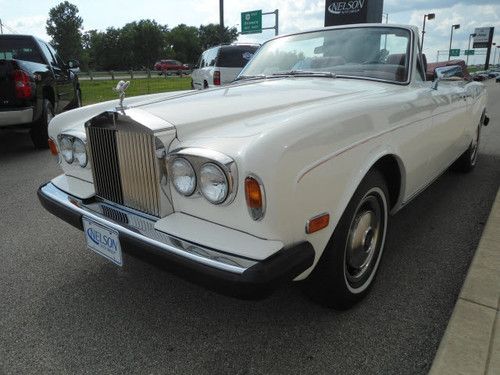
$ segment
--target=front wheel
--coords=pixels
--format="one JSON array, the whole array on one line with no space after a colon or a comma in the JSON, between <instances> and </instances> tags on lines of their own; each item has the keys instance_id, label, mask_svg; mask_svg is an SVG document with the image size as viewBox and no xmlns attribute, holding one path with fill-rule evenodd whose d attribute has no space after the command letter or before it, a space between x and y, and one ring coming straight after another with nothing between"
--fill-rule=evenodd
<instances>
[{"instance_id":1,"label":"front wheel","mask_svg":"<svg viewBox=\"0 0 500 375\"><path fill-rule=\"evenodd\" d=\"M376 169L369 172L362 181L351 199L317 265L306 283L306 291L309 296L321 304L341 310L349 308L365 296L373 282L378 268L383 251L388 221L388 191L386 182L382 174Z\"/></svg>"},{"instance_id":2,"label":"front wheel","mask_svg":"<svg viewBox=\"0 0 500 375\"><path fill-rule=\"evenodd\" d=\"M35 148L42 149L48 148L48 126L50 122L54 116L54 109L52 103L46 99L43 101L42 114L41 118L33 124L30 130L30 135Z\"/></svg>"}]
</instances>

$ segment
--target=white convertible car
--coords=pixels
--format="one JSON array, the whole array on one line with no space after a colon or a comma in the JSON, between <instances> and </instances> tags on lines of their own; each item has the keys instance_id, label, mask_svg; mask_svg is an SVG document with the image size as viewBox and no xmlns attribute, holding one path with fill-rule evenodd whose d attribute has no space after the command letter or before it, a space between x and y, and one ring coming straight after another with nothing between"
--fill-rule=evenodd
<instances>
[{"instance_id":1,"label":"white convertible car","mask_svg":"<svg viewBox=\"0 0 500 375\"><path fill-rule=\"evenodd\" d=\"M200 92L175 92L126 99L122 107L116 100L89 106L55 116L49 127L51 151L58 156L63 173L39 188L38 195L45 209L85 232L87 246L120 266L123 262L122 252L160 262L183 276L243 297L265 294L284 281L305 280L305 290L318 302L340 309L349 307L366 295L380 264L390 214L399 210L449 167L466 172L476 165L481 126L487 124L485 89L481 83L464 80L460 66L437 68L434 82L425 81L426 60L420 52L417 28L397 25L363 24L321 29L273 38L264 44L232 85Z\"/></svg>"}]
</instances>

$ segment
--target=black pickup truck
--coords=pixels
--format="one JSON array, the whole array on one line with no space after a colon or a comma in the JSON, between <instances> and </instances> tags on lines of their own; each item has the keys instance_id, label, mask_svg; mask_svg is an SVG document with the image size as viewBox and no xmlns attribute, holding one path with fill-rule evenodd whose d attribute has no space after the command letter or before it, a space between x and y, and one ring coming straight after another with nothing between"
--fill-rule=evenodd
<instances>
[{"instance_id":1,"label":"black pickup truck","mask_svg":"<svg viewBox=\"0 0 500 375\"><path fill-rule=\"evenodd\" d=\"M13 126L29 128L32 141L37 148L46 148L48 139L47 130L48 124L54 115L69 109L81 106L81 93L77 76L72 70L78 68L78 62L74 60L64 63L51 45L33 36L23 35L0 35L0 128Z\"/></svg>"}]
</instances>

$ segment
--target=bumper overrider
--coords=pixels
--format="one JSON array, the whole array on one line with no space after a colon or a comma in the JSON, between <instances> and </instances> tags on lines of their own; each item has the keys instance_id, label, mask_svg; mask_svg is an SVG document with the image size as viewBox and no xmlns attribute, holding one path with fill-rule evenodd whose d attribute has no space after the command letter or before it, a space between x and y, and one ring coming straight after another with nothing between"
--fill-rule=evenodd
<instances>
[{"instance_id":1,"label":"bumper overrider","mask_svg":"<svg viewBox=\"0 0 500 375\"><path fill-rule=\"evenodd\" d=\"M243 298L258 298L266 296L281 284L290 281L313 265L314 251L310 242L303 242L292 247L283 248L264 260L256 260L212 249L188 240L178 238L154 229L155 218L92 199L82 200L68 194L49 182L38 189L38 196L41 203L46 210L77 228L83 230L82 216L117 231L123 252L150 262L189 280L223 293Z\"/></svg>"}]
</instances>

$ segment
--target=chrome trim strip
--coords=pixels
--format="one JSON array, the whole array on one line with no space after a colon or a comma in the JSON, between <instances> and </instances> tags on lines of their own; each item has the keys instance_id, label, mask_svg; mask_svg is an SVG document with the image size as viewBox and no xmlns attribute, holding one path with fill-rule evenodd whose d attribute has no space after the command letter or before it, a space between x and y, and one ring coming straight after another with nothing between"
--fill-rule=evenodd
<instances>
[{"instance_id":1,"label":"chrome trim strip","mask_svg":"<svg viewBox=\"0 0 500 375\"><path fill-rule=\"evenodd\" d=\"M159 248L166 253L173 253L196 262L225 271L238 274L242 274L247 269L258 263L258 261L246 258L239 257L215 250L181 239L172 236L154 229L154 225L156 221L148 219L140 215L135 215L129 211L125 211L101 202L97 202L89 204L84 204L79 200L65 193L50 182L41 188L42 193L46 196L64 206L72 211L91 219L103 225L141 241ZM126 224L118 222L118 219L112 219L106 216L104 211L110 207L114 211L113 216L120 217Z\"/></svg>"}]
</instances>

